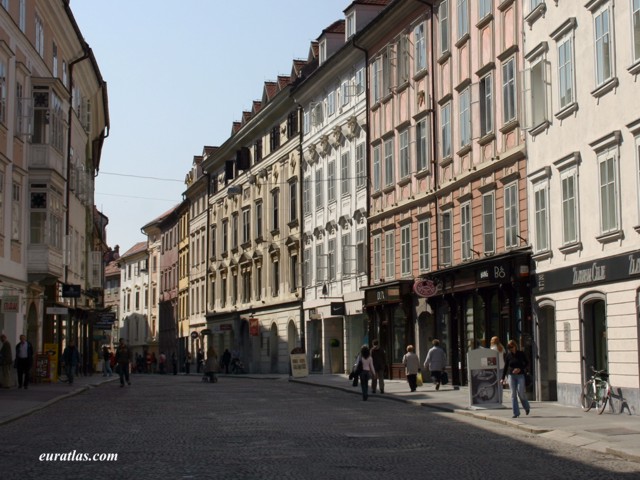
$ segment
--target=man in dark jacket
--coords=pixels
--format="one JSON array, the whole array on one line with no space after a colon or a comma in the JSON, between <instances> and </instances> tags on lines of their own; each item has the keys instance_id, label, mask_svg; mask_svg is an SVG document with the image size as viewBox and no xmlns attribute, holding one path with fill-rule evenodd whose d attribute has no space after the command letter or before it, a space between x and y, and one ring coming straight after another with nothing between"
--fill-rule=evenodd
<instances>
[{"instance_id":1,"label":"man in dark jacket","mask_svg":"<svg viewBox=\"0 0 640 480\"><path fill-rule=\"evenodd\" d=\"M18 381L18 388L22 388L27 389L29 381L29 374L33 361L33 348L30 342L28 342L25 335L20 335L20 341L16 346L15 364L17 369Z\"/></svg>"},{"instance_id":2,"label":"man in dark jacket","mask_svg":"<svg viewBox=\"0 0 640 480\"><path fill-rule=\"evenodd\" d=\"M74 374L78 365L80 361L80 356L78 351L73 340L71 340L65 348L63 352L62 359L65 366L65 370L68 380L69 385L72 385L74 380Z\"/></svg>"},{"instance_id":3,"label":"man in dark jacket","mask_svg":"<svg viewBox=\"0 0 640 480\"><path fill-rule=\"evenodd\" d=\"M117 367L120 379L120 386L124 388L125 381L126 379L127 384L131 385L129 374L129 370L131 359L131 352L125 342L124 338L120 338L118 347L117 347L115 355L117 364Z\"/></svg>"},{"instance_id":4,"label":"man in dark jacket","mask_svg":"<svg viewBox=\"0 0 640 480\"><path fill-rule=\"evenodd\" d=\"M375 370L375 376L372 381L372 393L376 393L376 387L379 382L380 393L384 394L384 372L387 365L386 352L379 346L379 342L377 339L373 341L373 347L371 350L371 355L373 362Z\"/></svg>"}]
</instances>

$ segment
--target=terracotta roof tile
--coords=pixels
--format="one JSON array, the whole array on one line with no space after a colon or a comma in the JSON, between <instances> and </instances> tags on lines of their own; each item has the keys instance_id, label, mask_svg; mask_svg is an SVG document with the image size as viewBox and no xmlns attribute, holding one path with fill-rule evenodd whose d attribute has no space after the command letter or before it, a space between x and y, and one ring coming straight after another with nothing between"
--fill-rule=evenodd
<instances>
[{"instance_id":1,"label":"terracotta roof tile","mask_svg":"<svg viewBox=\"0 0 640 480\"><path fill-rule=\"evenodd\" d=\"M147 248L147 243L146 241L142 241L137 243L123 254L120 258L125 259L126 257L134 255L138 253L145 252Z\"/></svg>"}]
</instances>

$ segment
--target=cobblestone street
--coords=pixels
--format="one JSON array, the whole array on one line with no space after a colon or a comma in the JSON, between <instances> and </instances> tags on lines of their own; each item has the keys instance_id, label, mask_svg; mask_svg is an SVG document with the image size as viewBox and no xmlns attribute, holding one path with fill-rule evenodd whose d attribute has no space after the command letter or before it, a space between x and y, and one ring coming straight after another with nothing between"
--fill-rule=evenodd
<instances>
[{"instance_id":1,"label":"cobblestone street","mask_svg":"<svg viewBox=\"0 0 640 480\"><path fill-rule=\"evenodd\" d=\"M122 388L115 381L63 400L33 414L0 427L2 470L2 479L206 479L334 479L357 478L377 479L422 478L580 478L639 478L640 464L584 450L499 425L372 396L364 403L359 396L331 389L279 380L222 377L217 384L202 383L199 376L132 376L133 386ZM118 461L38 461L43 453L77 454L118 453Z\"/></svg>"}]
</instances>

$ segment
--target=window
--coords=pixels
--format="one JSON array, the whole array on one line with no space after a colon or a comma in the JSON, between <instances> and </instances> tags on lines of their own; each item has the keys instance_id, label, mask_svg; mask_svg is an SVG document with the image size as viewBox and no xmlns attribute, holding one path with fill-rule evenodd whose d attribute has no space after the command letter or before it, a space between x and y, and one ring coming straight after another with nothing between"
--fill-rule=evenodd
<instances>
[{"instance_id":1,"label":"window","mask_svg":"<svg viewBox=\"0 0 640 480\"><path fill-rule=\"evenodd\" d=\"M397 74L397 81L399 85L405 84L409 81L410 69L410 51L409 38L407 34L404 34L400 37L398 45Z\"/></svg>"},{"instance_id":2,"label":"window","mask_svg":"<svg viewBox=\"0 0 640 480\"><path fill-rule=\"evenodd\" d=\"M297 220L298 216L298 208L297 204L298 190L297 180L294 180L289 183L289 199L290 203L289 208L289 218L290 222Z\"/></svg>"},{"instance_id":3,"label":"window","mask_svg":"<svg viewBox=\"0 0 640 480\"><path fill-rule=\"evenodd\" d=\"M318 55L319 57L319 64L321 65L326 61L327 57L327 43L326 39L320 42L318 47L319 49Z\"/></svg>"},{"instance_id":4,"label":"window","mask_svg":"<svg viewBox=\"0 0 640 480\"><path fill-rule=\"evenodd\" d=\"M381 188L381 149L380 145L376 145L373 149L373 191L376 192L380 190Z\"/></svg>"},{"instance_id":5,"label":"window","mask_svg":"<svg viewBox=\"0 0 640 480\"><path fill-rule=\"evenodd\" d=\"M618 171L617 158L613 150L611 150L599 155L599 182L600 204L600 223L601 233L603 234L619 230L618 186Z\"/></svg>"},{"instance_id":6,"label":"window","mask_svg":"<svg viewBox=\"0 0 640 480\"><path fill-rule=\"evenodd\" d=\"M335 238L328 239L327 246L328 247L327 254L328 280L333 282L336 278L336 242Z\"/></svg>"},{"instance_id":7,"label":"window","mask_svg":"<svg viewBox=\"0 0 640 480\"><path fill-rule=\"evenodd\" d=\"M378 56L373 63L371 71L372 71L372 84L373 102L374 104L380 101L382 97L382 58Z\"/></svg>"},{"instance_id":8,"label":"window","mask_svg":"<svg viewBox=\"0 0 640 480\"><path fill-rule=\"evenodd\" d=\"M272 264L272 296L276 297L279 295L280 279L280 266L278 261L274 261Z\"/></svg>"},{"instance_id":9,"label":"window","mask_svg":"<svg viewBox=\"0 0 640 480\"><path fill-rule=\"evenodd\" d=\"M640 61L640 0L633 0L632 9L632 39L633 45L632 49L633 55L633 61L636 62Z\"/></svg>"},{"instance_id":10,"label":"window","mask_svg":"<svg viewBox=\"0 0 640 480\"><path fill-rule=\"evenodd\" d=\"M255 231L256 237L261 239L263 236L263 206L262 202L256 203L255 208L256 233Z\"/></svg>"},{"instance_id":11,"label":"window","mask_svg":"<svg viewBox=\"0 0 640 480\"><path fill-rule=\"evenodd\" d=\"M428 139L427 120L423 119L416 123L415 129L416 141L415 139L416 151L417 172L427 169L429 156L428 151Z\"/></svg>"},{"instance_id":12,"label":"window","mask_svg":"<svg viewBox=\"0 0 640 480\"><path fill-rule=\"evenodd\" d=\"M323 174L322 169L318 169L315 174L315 199L316 209L319 209L323 208Z\"/></svg>"},{"instance_id":13,"label":"window","mask_svg":"<svg viewBox=\"0 0 640 480\"><path fill-rule=\"evenodd\" d=\"M492 0L478 0L479 10L478 9L479 14L477 18L482 19L491 13L492 13Z\"/></svg>"},{"instance_id":14,"label":"window","mask_svg":"<svg viewBox=\"0 0 640 480\"><path fill-rule=\"evenodd\" d=\"M362 143L356 146L356 160L355 164L356 172L356 188L364 187L366 184L365 159L365 145L366 144Z\"/></svg>"},{"instance_id":15,"label":"window","mask_svg":"<svg viewBox=\"0 0 640 480\"><path fill-rule=\"evenodd\" d=\"M365 228L361 228L356 231L356 273L360 274L368 272L368 267L366 264L366 247L367 247L365 239L366 230Z\"/></svg>"},{"instance_id":16,"label":"window","mask_svg":"<svg viewBox=\"0 0 640 480\"><path fill-rule=\"evenodd\" d=\"M248 208L242 211L243 220L243 224L242 243L245 244L249 243L251 239L250 235L251 213L250 209Z\"/></svg>"},{"instance_id":17,"label":"window","mask_svg":"<svg viewBox=\"0 0 640 480\"><path fill-rule=\"evenodd\" d=\"M271 193L272 199L272 230L279 230L279 190L277 189Z\"/></svg>"},{"instance_id":18,"label":"window","mask_svg":"<svg viewBox=\"0 0 640 480\"><path fill-rule=\"evenodd\" d=\"M335 90L332 90L327 96L327 115L330 116L334 115L336 110L336 99Z\"/></svg>"},{"instance_id":19,"label":"window","mask_svg":"<svg viewBox=\"0 0 640 480\"><path fill-rule=\"evenodd\" d=\"M303 252L303 286L306 287L311 285L311 248L305 248Z\"/></svg>"},{"instance_id":20,"label":"window","mask_svg":"<svg viewBox=\"0 0 640 480\"><path fill-rule=\"evenodd\" d=\"M311 180L310 176L305 176L303 180L303 214L306 215L311 214Z\"/></svg>"},{"instance_id":21,"label":"window","mask_svg":"<svg viewBox=\"0 0 640 480\"><path fill-rule=\"evenodd\" d=\"M385 279L392 279L395 274L395 246L394 231L390 231L385 233Z\"/></svg>"},{"instance_id":22,"label":"window","mask_svg":"<svg viewBox=\"0 0 640 480\"><path fill-rule=\"evenodd\" d=\"M472 233L471 210L471 206L470 202L466 202L460 206L460 221L461 223L460 227L461 241L461 252L463 261L472 259Z\"/></svg>"},{"instance_id":23,"label":"window","mask_svg":"<svg viewBox=\"0 0 640 480\"><path fill-rule=\"evenodd\" d=\"M350 173L349 168L350 158L349 151L341 155L341 195L346 195L350 193L349 189L350 181Z\"/></svg>"},{"instance_id":24,"label":"window","mask_svg":"<svg viewBox=\"0 0 640 480\"><path fill-rule=\"evenodd\" d=\"M601 86L613 76L612 40L610 18L610 6L606 4L594 17L595 49L595 62L596 86Z\"/></svg>"},{"instance_id":25,"label":"window","mask_svg":"<svg viewBox=\"0 0 640 480\"><path fill-rule=\"evenodd\" d=\"M525 95L525 99L527 103L526 113L528 118L526 124L531 127L536 127L548 121L548 103L546 90L549 80L547 77L547 63L543 55L539 55L531 61L530 60L528 75L525 75L525 82L528 81L530 85L525 85L525 90L529 90Z\"/></svg>"},{"instance_id":26,"label":"window","mask_svg":"<svg viewBox=\"0 0 640 480\"><path fill-rule=\"evenodd\" d=\"M563 231L562 242L564 246L578 242L578 233L577 190L577 173L574 169L570 171L563 172L561 176L562 202L562 217Z\"/></svg>"},{"instance_id":27,"label":"window","mask_svg":"<svg viewBox=\"0 0 640 480\"><path fill-rule=\"evenodd\" d=\"M535 243L534 248L536 252L541 252L549 250L549 223L548 200L548 188L546 182L541 182L533 186L534 196L534 211L535 233Z\"/></svg>"},{"instance_id":28,"label":"window","mask_svg":"<svg viewBox=\"0 0 640 480\"><path fill-rule=\"evenodd\" d=\"M518 237L519 233L518 226L518 190L517 181L508 185L504 189L504 208L505 248L513 248L518 246Z\"/></svg>"},{"instance_id":29,"label":"window","mask_svg":"<svg viewBox=\"0 0 640 480\"><path fill-rule=\"evenodd\" d=\"M449 0L443 0L440 5L438 12L440 31L440 53L441 55L446 53L450 51L449 38Z\"/></svg>"},{"instance_id":30,"label":"window","mask_svg":"<svg viewBox=\"0 0 640 480\"><path fill-rule=\"evenodd\" d=\"M364 68L360 68L355 74L355 82L356 90L357 94L361 94L364 90L365 83L364 80Z\"/></svg>"},{"instance_id":31,"label":"window","mask_svg":"<svg viewBox=\"0 0 640 480\"><path fill-rule=\"evenodd\" d=\"M342 275L345 276L350 275L354 270L354 256L355 252L354 247L351 243L351 237L349 233L344 233L341 238L342 256Z\"/></svg>"},{"instance_id":32,"label":"window","mask_svg":"<svg viewBox=\"0 0 640 480\"><path fill-rule=\"evenodd\" d=\"M243 271L242 276L243 303L250 303L251 299L251 270L247 270Z\"/></svg>"},{"instance_id":33,"label":"window","mask_svg":"<svg viewBox=\"0 0 640 480\"><path fill-rule=\"evenodd\" d=\"M13 240L20 241L22 236L21 234L22 230L22 209L21 205L22 201L22 183L21 179L14 179L12 187L12 226L11 239Z\"/></svg>"},{"instance_id":34,"label":"window","mask_svg":"<svg viewBox=\"0 0 640 480\"><path fill-rule=\"evenodd\" d=\"M270 136L270 151L272 152L276 150L280 147L280 127L277 125L271 129Z\"/></svg>"},{"instance_id":35,"label":"window","mask_svg":"<svg viewBox=\"0 0 640 480\"><path fill-rule=\"evenodd\" d=\"M7 119L6 117L7 103L7 69L6 64L4 60L0 60L0 122L6 123Z\"/></svg>"},{"instance_id":36,"label":"window","mask_svg":"<svg viewBox=\"0 0 640 480\"><path fill-rule=\"evenodd\" d=\"M54 78L58 78L58 50L57 46L55 42L53 42L52 47L52 74Z\"/></svg>"},{"instance_id":37,"label":"window","mask_svg":"<svg viewBox=\"0 0 640 480\"><path fill-rule=\"evenodd\" d=\"M343 107L349 103L349 100L351 95L349 82L345 81L344 81L341 86L341 104Z\"/></svg>"},{"instance_id":38,"label":"window","mask_svg":"<svg viewBox=\"0 0 640 480\"><path fill-rule=\"evenodd\" d=\"M239 222L239 218L238 214L234 214L232 217L232 233L231 231L232 239L232 249L237 249L238 247Z\"/></svg>"},{"instance_id":39,"label":"window","mask_svg":"<svg viewBox=\"0 0 640 480\"><path fill-rule=\"evenodd\" d=\"M420 272L430 271L430 224L429 220L425 219L420 221L418 225L419 245L419 268Z\"/></svg>"},{"instance_id":40,"label":"window","mask_svg":"<svg viewBox=\"0 0 640 480\"><path fill-rule=\"evenodd\" d=\"M331 202L336 200L336 169L334 161L329 161L327 168L327 201Z\"/></svg>"},{"instance_id":41,"label":"window","mask_svg":"<svg viewBox=\"0 0 640 480\"><path fill-rule=\"evenodd\" d=\"M441 212L441 231L440 260L440 266L447 266L452 264L452 212L449 210Z\"/></svg>"},{"instance_id":42,"label":"window","mask_svg":"<svg viewBox=\"0 0 640 480\"><path fill-rule=\"evenodd\" d=\"M346 37L347 39L354 35L356 32L356 27L355 12L351 12L346 18Z\"/></svg>"},{"instance_id":43,"label":"window","mask_svg":"<svg viewBox=\"0 0 640 480\"><path fill-rule=\"evenodd\" d=\"M382 269L381 246L381 235L377 235L373 237L373 280L375 281L382 280Z\"/></svg>"},{"instance_id":44,"label":"window","mask_svg":"<svg viewBox=\"0 0 640 480\"><path fill-rule=\"evenodd\" d=\"M410 172L409 139L409 133L408 129L399 134L399 138L400 146L399 144L400 177L403 178L409 176Z\"/></svg>"},{"instance_id":45,"label":"window","mask_svg":"<svg viewBox=\"0 0 640 480\"><path fill-rule=\"evenodd\" d=\"M441 128L442 156L444 158L451 156L451 105L452 104L448 103L441 107L441 120L442 124Z\"/></svg>"},{"instance_id":46,"label":"window","mask_svg":"<svg viewBox=\"0 0 640 480\"><path fill-rule=\"evenodd\" d=\"M470 99L470 89L466 88L460 95L459 113L460 129L460 148L465 147L471 143L471 122Z\"/></svg>"},{"instance_id":47,"label":"window","mask_svg":"<svg viewBox=\"0 0 640 480\"><path fill-rule=\"evenodd\" d=\"M485 254L494 253L495 251L495 197L494 192L484 193L482 200L482 207L483 211L482 215L483 229L483 250Z\"/></svg>"},{"instance_id":48,"label":"window","mask_svg":"<svg viewBox=\"0 0 640 480\"><path fill-rule=\"evenodd\" d=\"M480 95L480 120L481 136L484 136L494 132L493 118L493 74L491 73L482 78L479 83Z\"/></svg>"},{"instance_id":49,"label":"window","mask_svg":"<svg viewBox=\"0 0 640 480\"><path fill-rule=\"evenodd\" d=\"M469 21L468 0L457 0L457 7L458 35L458 39L460 39L469 33Z\"/></svg>"},{"instance_id":50,"label":"window","mask_svg":"<svg viewBox=\"0 0 640 480\"><path fill-rule=\"evenodd\" d=\"M322 282L326 280L326 259L324 253L324 248L323 244L317 244L316 247L316 282Z\"/></svg>"},{"instance_id":51,"label":"window","mask_svg":"<svg viewBox=\"0 0 640 480\"><path fill-rule=\"evenodd\" d=\"M393 185L395 180L394 169L394 142L392 137L384 142L384 154L385 182L385 186L389 186Z\"/></svg>"},{"instance_id":52,"label":"window","mask_svg":"<svg viewBox=\"0 0 640 480\"><path fill-rule=\"evenodd\" d=\"M41 57L44 57L44 26L43 22L37 14L35 17L35 46L36 50Z\"/></svg>"},{"instance_id":53,"label":"window","mask_svg":"<svg viewBox=\"0 0 640 480\"><path fill-rule=\"evenodd\" d=\"M528 11L531 12L540 4L545 0L528 0L529 6Z\"/></svg>"},{"instance_id":54,"label":"window","mask_svg":"<svg viewBox=\"0 0 640 480\"><path fill-rule=\"evenodd\" d=\"M569 36L558 42L558 76L559 98L559 105L561 109L566 107L574 102L574 80L573 57L573 38Z\"/></svg>"},{"instance_id":55,"label":"window","mask_svg":"<svg viewBox=\"0 0 640 480\"><path fill-rule=\"evenodd\" d=\"M19 27L22 32L25 32L26 26L26 0L19 0Z\"/></svg>"},{"instance_id":56,"label":"window","mask_svg":"<svg viewBox=\"0 0 640 480\"><path fill-rule=\"evenodd\" d=\"M406 225L401 228L401 275L404 277L410 276L412 272L411 269L411 265L412 261L411 256L411 225Z\"/></svg>"},{"instance_id":57,"label":"window","mask_svg":"<svg viewBox=\"0 0 640 480\"><path fill-rule=\"evenodd\" d=\"M424 23L421 23L414 28L414 48L415 68L415 72L418 73L426 68L426 57L427 53L426 50L425 27Z\"/></svg>"},{"instance_id":58,"label":"window","mask_svg":"<svg viewBox=\"0 0 640 480\"><path fill-rule=\"evenodd\" d=\"M303 116L303 133L307 135L310 131L310 112L308 111L304 111Z\"/></svg>"},{"instance_id":59,"label":"window","mask_svg":"<svg viewBox=\"0 0 640 480\"><path fill-rule=\"evenodd\" d=\"M516 101L515 78L515 59L512 58L502 65L502 83L503 105L503 124L515 120L516 115Z\"/></svg>"}]
</instances>

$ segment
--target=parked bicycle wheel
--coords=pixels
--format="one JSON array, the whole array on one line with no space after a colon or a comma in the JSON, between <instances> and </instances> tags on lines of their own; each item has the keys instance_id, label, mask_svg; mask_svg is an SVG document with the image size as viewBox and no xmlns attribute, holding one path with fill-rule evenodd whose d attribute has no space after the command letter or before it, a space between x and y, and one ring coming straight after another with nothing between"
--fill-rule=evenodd
<instances>
[{"instance_id":1,"label":"parked bicycle wheel","mask_svg":"<svg viewBox=\"0 0 640 480\"><path fill-rule=\"evenodd\" d=\"M598 391L598 400L597 409L599 416L603 413L606 407L609 397L610 387L607 381L602 381L599 386Z\"/></svg>"},{"instance_id":2,"label":"parked bicycle wheel","mask_svg":"<svg viewBox=\"0 0 640 480\"><path fill-rule=\"evenodd\" d=\"M588 411L594 406L595 396L594 381L590 380L584 385L583 390L581 394L581 406L584 411Z\"/></svg>"}]
</instances>

